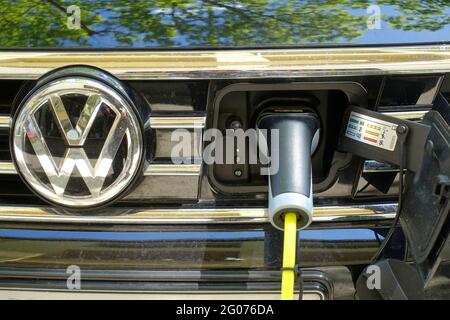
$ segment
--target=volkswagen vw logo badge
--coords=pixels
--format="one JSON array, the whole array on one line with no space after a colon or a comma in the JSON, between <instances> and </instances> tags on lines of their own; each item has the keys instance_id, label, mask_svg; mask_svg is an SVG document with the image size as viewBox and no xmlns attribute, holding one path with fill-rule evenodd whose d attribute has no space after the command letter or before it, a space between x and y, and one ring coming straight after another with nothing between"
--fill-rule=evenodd
<instances>
[{"instance_id":1,"label":"volkswagen vw logo badge","mask_svg":"<svg viewBox=\"0 0 450 320\"><path fill-rule=\"evenodd\" d=\"M78 209L101 206L117 198L131 184L140 168L141 161L143 157L143 133L138 116L130 102L111 86L92 78L80 76L69 76L51 81L39 87L26 98L17 111L12 130L11 146L16 167L23 179L34 192L49 202L65 207Z\"/></svg>"}]
</instances>

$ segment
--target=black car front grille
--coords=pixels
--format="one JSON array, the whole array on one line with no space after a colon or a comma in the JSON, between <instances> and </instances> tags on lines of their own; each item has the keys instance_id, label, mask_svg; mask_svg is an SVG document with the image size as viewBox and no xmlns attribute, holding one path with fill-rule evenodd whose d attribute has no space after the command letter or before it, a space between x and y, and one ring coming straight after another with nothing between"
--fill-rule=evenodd
<instances>
[{"instance_id":1,"label":"black car front grille","mask_svg":"<svg viewBox=\"0 0 450 320\"><path fill-rule=\"evenodd\" d=\"M324 78L323 81L350 81L360 83L367 91L368 107L381 112L405 112L403 116L407 117L409 112L429 111L436 95L440 93L450 99L450 79L441 74L419 75L411 75L396 76L377 76L338 78ZM176 116L207 114L206 123L210 125L212 99L206 97L214 97L216 89L240 81L222 80L180 81L130 81L129 84L143 96L154 114ZM42 203L26 186L17 174L0 174L0 201L16 203L27 202ZM33 82L18 80L0 80L0 87L4 88L0 97L0 116L4 118L11 117L15 106L26 93L26 88ZM175 183L174 188L180 188L180 180L162 179L153 179L157 182L145 182L145 187L131 193L126 202L140 204L166 203L167 201L163 194L152 193L153 188L159 188L155 184L164 182L169 183ZM219 194L212 198L208 195L213 188L208 181L201 179L203 187L194 186L204 191L199 192L197 197L190 197L189 201L194 203L205 198L221 204L232 204L236 201L231 197L225 196ZM9 147L9 129L6 125L0 128L0 163L12 163ZM311 79L266 79L262 80L249 81L256 83L279 83L309 81ZM241 196L242 205L248 200L248 205L255 204L263 205L265 201L254 200L254 195L247 196ZM165 142L156 142L158 150L169 149L162 144L168 142L168 132L166 136ZM173 197L171 205L185 202ZM161 129L156 136L160 137L166 129ZM157 161L168 161L167 155ZM349 193L341 196L352 197ZM172 96L177 98L171 103ZM179 194L179 199L184 198Z\"/></svg>"}]
</instances>

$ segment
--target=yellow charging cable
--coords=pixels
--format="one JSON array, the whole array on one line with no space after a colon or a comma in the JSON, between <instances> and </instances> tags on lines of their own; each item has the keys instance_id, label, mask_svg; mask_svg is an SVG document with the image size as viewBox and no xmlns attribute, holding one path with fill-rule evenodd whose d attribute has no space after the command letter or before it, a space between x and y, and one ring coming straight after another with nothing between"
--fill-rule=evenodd
<instances>
[{"instance_id":1,"label":"yellow charging cable","mask_svg":"<svg viewBox=\"0 0 450 320\"><path fill-rule=\"evenodd\" d=\"M295 271L296 259L296 247L297 225L297 215L294 213L286 213L284 217L285 224L284 227L284 242L283 255L281 297L282 300L293 300L294 296Z\"/></svg>"}]
</instances>

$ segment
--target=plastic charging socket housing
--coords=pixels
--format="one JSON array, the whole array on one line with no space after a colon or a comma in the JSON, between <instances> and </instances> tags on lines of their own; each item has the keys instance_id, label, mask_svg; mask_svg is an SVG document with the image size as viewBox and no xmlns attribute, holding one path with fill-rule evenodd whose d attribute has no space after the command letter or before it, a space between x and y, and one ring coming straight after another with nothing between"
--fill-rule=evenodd
<instances>
[{"instance_id":1,"label":"plastic charging socket housing","mask_svg":"<svg viewBox=\"0 0 450 320\"><path fill-rule=\"evenodd\" d=\"M338 148L339 150L348 152L363 158L399 165L401 160L401 147L402 139L399 138L398 126L402 125L407 127L408 135L404 144L404 159L405 168L415 172L420 169L422 157L427 137L430 130L430 126L419 123L401 119L390 116L374 111L354 106L350 106L346 111L341 128L340 138Z\"/></svg>"}]
</instances>

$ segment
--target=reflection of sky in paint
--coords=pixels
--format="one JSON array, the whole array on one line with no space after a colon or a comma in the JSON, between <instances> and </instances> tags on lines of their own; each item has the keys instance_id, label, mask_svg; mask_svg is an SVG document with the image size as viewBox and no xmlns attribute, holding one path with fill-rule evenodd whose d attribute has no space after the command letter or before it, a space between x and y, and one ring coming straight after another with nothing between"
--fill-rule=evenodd
<instances>
[{"instance_id":1,"label":"reflection of sky in paint","mask_svg":"<svg viewBox=\"0 0 450 320\"><path fill-rule=\"evenodd\" d=\"M72 231L32 230L20 229L0 229L0 238L21 238L39 240L77 240L106 241L163 241L186 240L234 240L238 241L264 239L265 232L261 231L235 232L173 232L106 232ZM364 241L371 240L375 240L375 234L373 230L369 229L328 229L324 230L305 230L300 232L300 240L314 240L331 241L360 240Z\"/></svg>"},{"instance_id":2,"label":"reflection of sky in paint","mask_svg":"<svg viewBox=\"0 0 450 320\"><path fill-rule=\"evenodd\" d=\"M450 24L448 24L441 29L436 31L425 30L418 32L413 30L409 31L397 30L390 27L387 22L382 19L381 22L381 29L376 29L366 30L360 38L354 40L355 43L366 44L378 44L383 43L387 44L392 43L400 43L433 42L450 41ZM382 6L381 15L396 16L402 15L397 11L395 6ZM365 15L367 10L350 10L348 11L356 15ZM448 8L444 11L450 16L450 8Z\"/></svg>"},{"instance_id":3,"label":"reflection of sky in paint","mask_svg":"<svg viewBox=\"0 0 450 320\"><path fill-rule=\"evenodd\" d=\"M412 30L398 30L390 27L388 23L382 19L380 29L370 29L364 31L362 36L351 41L340 40L336 43L345 44L358 44L362 45L404 43L437 42L450 41L450 24L445 25L442 29L433 31L427 30L416 31ZM109 37L93 35L88 42L90 47L121 47L120 43L113 37ZM192 35L186 34L181 34L178 32L174 40L178 43L180 47L190 47ZM143 35L137 35L139 40L133 42L132 47L159 47L158 42L146 42L142 40ZM402 15L397 11L395 6L381 6L381 15L396 16ZM349 9L348 12L354 15L363 16L367 15L366 10L355 10ZM101 15L108 21L108 17L115 14L105 10L98 10L98 14ZM198 25L204 24L203 19L199 19L191 23ZM230 39L224 39L220 41L225 47ZM118 30L126 31L128 29L124 26L119 26ZM450 16L450 8L446 8L446 13ZM215 8L214 11L225 10L222 8ZM281 43L275 43L272 45L284 45ZM249 39L249 45L252 46L251 39ZM158 9L158 12L162 12L164 9ZM217 20L223 24L227 21L222 21ZM72 43L71 45L77 46Z\"/></svg>"},{"instance_id":4,"label":"reflection of sky in paint","mask_svg":"<svg viewBox=\"0 0 450 320\"><path fill-rule=\"evenodd\" d=\"M314 21L318 11L328 10L329 14L342 9L354 16L369 17L365 9L349 9L340 3L333 8L334 2L321 1L317 3L299 0L295 1L280 0L261 5L257 2L245 1L241 3L225 2L220 5L212 5L208 2L200 0L186 6L183 13L189 15L188 19L178 12L179 7L173 12L169 6L175 3L161 1L157 3L148 2L148 6L141 10L134 7L135 1L120 1L120 7L93 9L93 13L102 17L103 21L89 25L90 30L103 31L103 34L92 34L87 41L87 45L83 45L74 40L70 40L68 36L56 34L52 41L56 41L63 47L76 47L85 46L93 48L151 48L174 47L186 48L193 47L225 47L236 46L234 39L226 34L219 37L218 42L213 44L206 42L198 43L199 35L197 30L186 28L186 26L204 27L203 33L223 28L232 20L239 16L239 10L263 16L274 20L279 19L275 11L281 6L288 6L301 9L307 2L311 9L303 15L313 19L307 21ZM311 39L305 43L289 44L293 46L321 45L334 44L359 44L363 45L378 44L439 42L450 41L450 24L443 25L436 30L398 30L388 25L387 21L382 21L380 29L362 30L362 36L346 40L344 35L333 40L323 41ZM150 39L144 39L148 32L139 28L132 29L131 23L139 25L139 21L127 21L118 17L127 9L144 11L138 20L152 17L157 19L164 28L175 28L175 35L170 39L171 43L166 44ZM248 41L239 46L258 47L272 47L285 45L284 38L256 40L249 36ZM397 6L387 5L379 5L382 15L393 17L402 15ZM255 23L249 26L243 21L241 26L250 28L249 34L259 35L268 30L268 25ZM319 34L330 34L334 31L330 26L322 28L319 26L310 28L309 25L303 26L297 21L301 30L305 29L307 33L312 30ZM420 25L420 16L414 13L417 8L425 8L427 3L434 3L430 1L420 1L414 8L407 8L418 20ZM215 12L214 25L207 25L208 10ZM119 33L128 37L137 37L129 43L116 38ZM360 2L355 1L349 1L347 5L369 5L377 1ZM94 0L84 1L83 10L88 10L95 4ZM180 19L182 25L183 33L178 26L174 26L173 17ZM450 15L450 7L446 6L440 16ZM28 48L33 47L33 39L27 39ZM19 23L27 28L27 17ZM337 20L335 25L346 25L338 20ZM275 28L284 28L282 23ZM28 14L33 14L31 8L28 12ZM229 6L227 10L223 5ZM48 47L54 46L49 43Z\"/></svg>"}]
</instances>

